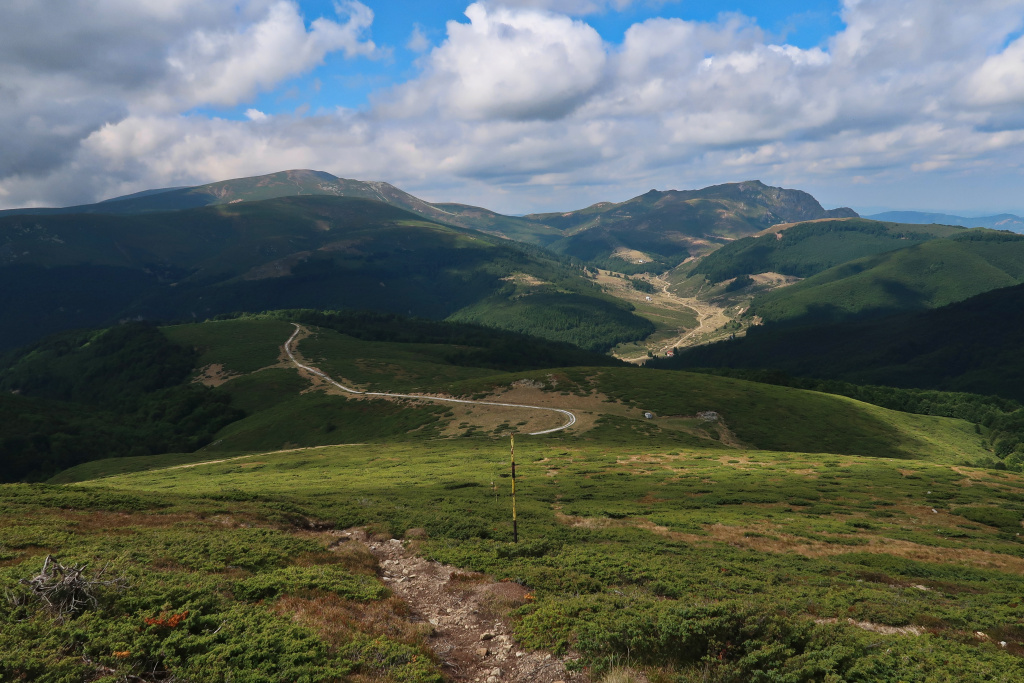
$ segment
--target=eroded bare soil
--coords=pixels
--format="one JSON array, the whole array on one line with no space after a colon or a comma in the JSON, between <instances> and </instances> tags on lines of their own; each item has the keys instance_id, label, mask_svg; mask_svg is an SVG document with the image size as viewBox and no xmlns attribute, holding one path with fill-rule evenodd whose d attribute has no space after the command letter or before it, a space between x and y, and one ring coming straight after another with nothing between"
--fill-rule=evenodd
<instances>
[{"instance_id":1,"label":"eroded bare soil","mask_svg":"<svg viewBox=\"0 0 1024 683\"><path fill-rule=\"evenodd\" d=\"M442 664L442 670L450 680L480 683L514 682L519 683L587 683L586 674L566 670L566 663L578 659L571 653L558 657L546 651L527 651L515 641L506 615L510 609L525 604L532 599L526 588L516 583L495 581L483 574L467 573L451 566L429 561L417 556L400 539L376 540L359 529L334 532L339 544L354 543L364 544L380 563L380 577L410 608L410 620L431 625L427 643Z\"/></svg>"}]
</instances>

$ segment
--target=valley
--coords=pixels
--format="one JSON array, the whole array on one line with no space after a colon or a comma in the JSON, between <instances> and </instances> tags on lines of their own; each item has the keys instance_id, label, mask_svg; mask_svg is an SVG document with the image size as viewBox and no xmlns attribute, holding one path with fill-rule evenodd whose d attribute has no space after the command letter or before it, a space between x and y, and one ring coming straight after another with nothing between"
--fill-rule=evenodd
<instances>
[{"instance_id":1,"label":"valley","mask_svg":"<svg viewBox=\"0 0 1024 683\"><path fill-rule=\"evenodd\" d=\"M659 0L467 0L462 3L365 0L15 2L0 14L0 683L1024 683L1024 1L816 0L702 3Z\"/></svg>"},{"instance_id":2,"label":"valley","mask_svg":"<svg viewBox=\"0 0 1024 683\"><path fill-rule=\"evenodd\" d=\"M11 302L0 370L0 654L1 680L473 682L921 681L1024 680L1024 408L1020 403L1021 239L1009 232L869 220L822 207L808 194L749 181L695 190L656 192L558 214L507 216L460 204L424 202L389 185L294 170L282 174L148 193L84 207L0 215L0 276L35 297ZM53 584L72 576L71 601L51 600Z\"/></svg>"}]
</instances>

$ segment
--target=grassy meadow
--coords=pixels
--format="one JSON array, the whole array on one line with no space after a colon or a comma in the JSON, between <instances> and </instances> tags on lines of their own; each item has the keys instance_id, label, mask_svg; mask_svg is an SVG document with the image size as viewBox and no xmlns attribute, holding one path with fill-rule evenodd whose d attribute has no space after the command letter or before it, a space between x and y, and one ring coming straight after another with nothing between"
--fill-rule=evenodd
<instances>
[{"instance_id":1,"label":"grassy meadow","mask_svg":"<svg viewBox=\"0 0 1024 683\"><path fill-rule=\"evenodd\" d=\"M197 347L203 367L220 366L218 384L248 416L224 428L202 452L87 462L46 483L0 486L0 680L379 681L441 682L440 660L425 647L432 626L414 619L383 583L376 559L356 543L340 543L332 531L362 526L376 538L399 538L421 556L527 586L531 597L506 608L522 648L578 653L577 667L594 682L625 666L663 683L698 681L1024 681L1024 475L961 466L987 452L984 437L971 422L902 413L839 396L707 375L624 367L541 369L510 373L454 363L443 345L371 342L319 327L298 343L298 353L335 377L364 389L432 392L495 400L501 397L572 409L580 419L574 429L543 436L517 435L519 544L512 543L508 432L529 429L514 417L417 401L390 401L330 394L280 361L280 346L294 328L280 320L255 318L167 328L170 339ZM22 581L38 574L47 555L118 580L97 589L96 601L75 615L55 616Z\"/></svg>"}]
</instances>

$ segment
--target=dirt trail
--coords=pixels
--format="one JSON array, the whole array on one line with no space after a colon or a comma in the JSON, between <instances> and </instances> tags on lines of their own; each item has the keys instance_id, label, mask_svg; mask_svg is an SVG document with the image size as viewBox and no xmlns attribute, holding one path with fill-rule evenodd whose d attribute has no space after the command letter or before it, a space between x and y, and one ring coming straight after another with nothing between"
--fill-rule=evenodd
<instances>
[{"instance_id":1,"label":"dirt trail","mask_svg":"<svg viewBox=\"0 0 1024 683\"><path fill-rule=\"evenodd\" d=\"M662 347L659 352L663 354L671 349L694 345L698 337L712 332L722 327L731 320L726 314L723 307L700 300L695 297L680 297L669 291L670 283L661 275L652 278L653 284L661 288L661 294L666 297L690 308L697 312L698 326L685 332L680 336Z\"/></svg>"},{"instance_id":2,"label":"dirt trail","mask_svg":"<svg viewBox=\"0 0 1024 683\"><path fill-rule=\"evenodd\" d=\"M412 620L429 623L433 629L427 643L442 664L442 670L449 680L460 682L487 683L584 683L589 680L585 674L566 670L566 663L578 659L572 653L559 657L547 652L524 650L513 638L509 624L503 616L509 609L527 603L531 598L526 589L515 583L493 581L481 574L464 573L457 568L417 557L398 539L380 541L367 538L365 532L357 529L334 532L340 543L363 543L379 561L382 579L394 594L409 605Z\"/></svg>"},{"instance_id":3,"label":"dirt trail","mask_svg":"<svg viewBox=\"0 0 1024 683\"><path fill-rule=\"evenodd\" d=\"M662 275L650 277L650 282L658 289L653 293L644 293L628 287L628 280L611 277L599 277L600 284L616 297L634 303L654 304L665 309L680 311L688 310L696 314L698 325L689 330L680 329L678 335L671 337L655 349L650 349L659 355L664 355L671 349L694 345L708 341L712 337L711 333L720 328L731 320L726 314L724 307L693 297L681 297L669 290L670 284ZM642 363L648 359L645 353L636 357L618 356L623 360L633 363Z\"/></svg>"},{"instance_id":4,"label":"dirt trail","mask_svg":"<svg viewBox=\"0 0 1024 683\"><path fill-rule=\"evenodd\" d=\"M577 420L575 414L563 408L531 405L472 400L421 394L402 394L387 392L378 392L364 391L343 385L316 367L304 364L299 361L293 348L296 338L308 336L308 330L296 323L292 323L296 329L285 343L283 348L291 362L302 371L318 377L346 393L357 395L419 400L455 404L512 408L559 413L568 419L562 425L552 428L528 433L528 435L543 435L563 430L573 426Z\"/></svg>"}]
</instances>

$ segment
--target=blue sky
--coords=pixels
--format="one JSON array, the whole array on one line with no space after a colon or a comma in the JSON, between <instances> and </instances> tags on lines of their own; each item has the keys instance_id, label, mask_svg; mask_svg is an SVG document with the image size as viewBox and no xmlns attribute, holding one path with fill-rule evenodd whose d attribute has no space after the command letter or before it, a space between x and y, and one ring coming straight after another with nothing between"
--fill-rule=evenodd
<instances>
[{"instance_id":1,"label":"blue sky","mask_svg":"<svg viewBox=\"0 0 1024 683\"><path fill-rule=\"evenodd\" d=\"M340 55L328 55L323 65L248 102L229 108L197 108L194 113L244 119L247 110L253 107L268 114L291 112L301 107L308 112L337 107L364 108L369 105L368 98L375 92L414 77L417 71L416 61L423 53L408 47L415 31L434 47L445 40L447 21L467 22L464 12L468 3L464 1L440 0L433 2L367 0L363 3L374 12L374 23L367 36L388 52L381 58L352 60ZM723 14L736 13L751 18L777 41L805 48L820 46L842 27L839 3L831 0L811 0L783 2L698 2L679 0L673 2L636 3L621 10L609 9L580 16L611 44L620 44L629 26L656 17L674 17L693 21L714 22ZM338 15L333 0L304 0L298 4L307 23L321 17L333 19Z\"/></svg>"},{"instance_id":2,"label":"blue sky","mask_svg":"<svg viewBox=\"0 0 1024 683\"><path fill-rule=\"evenodd\" d=\"M150 188L194 184L296 168L313 168L344 177L387 181L430 201L463 201L510 213L574 209L599 201L620 201L653 188L682 189L750 179L809 191L828 207L847 205L859 210L912 209L969 214L1024 211L1024 0L795 0L788 2L657 0L495 0L426 2L367 0L57 0L46 3L15 0L2 11L0 39L0 208L81 203Z\"/></svg>"}]
</instances>

